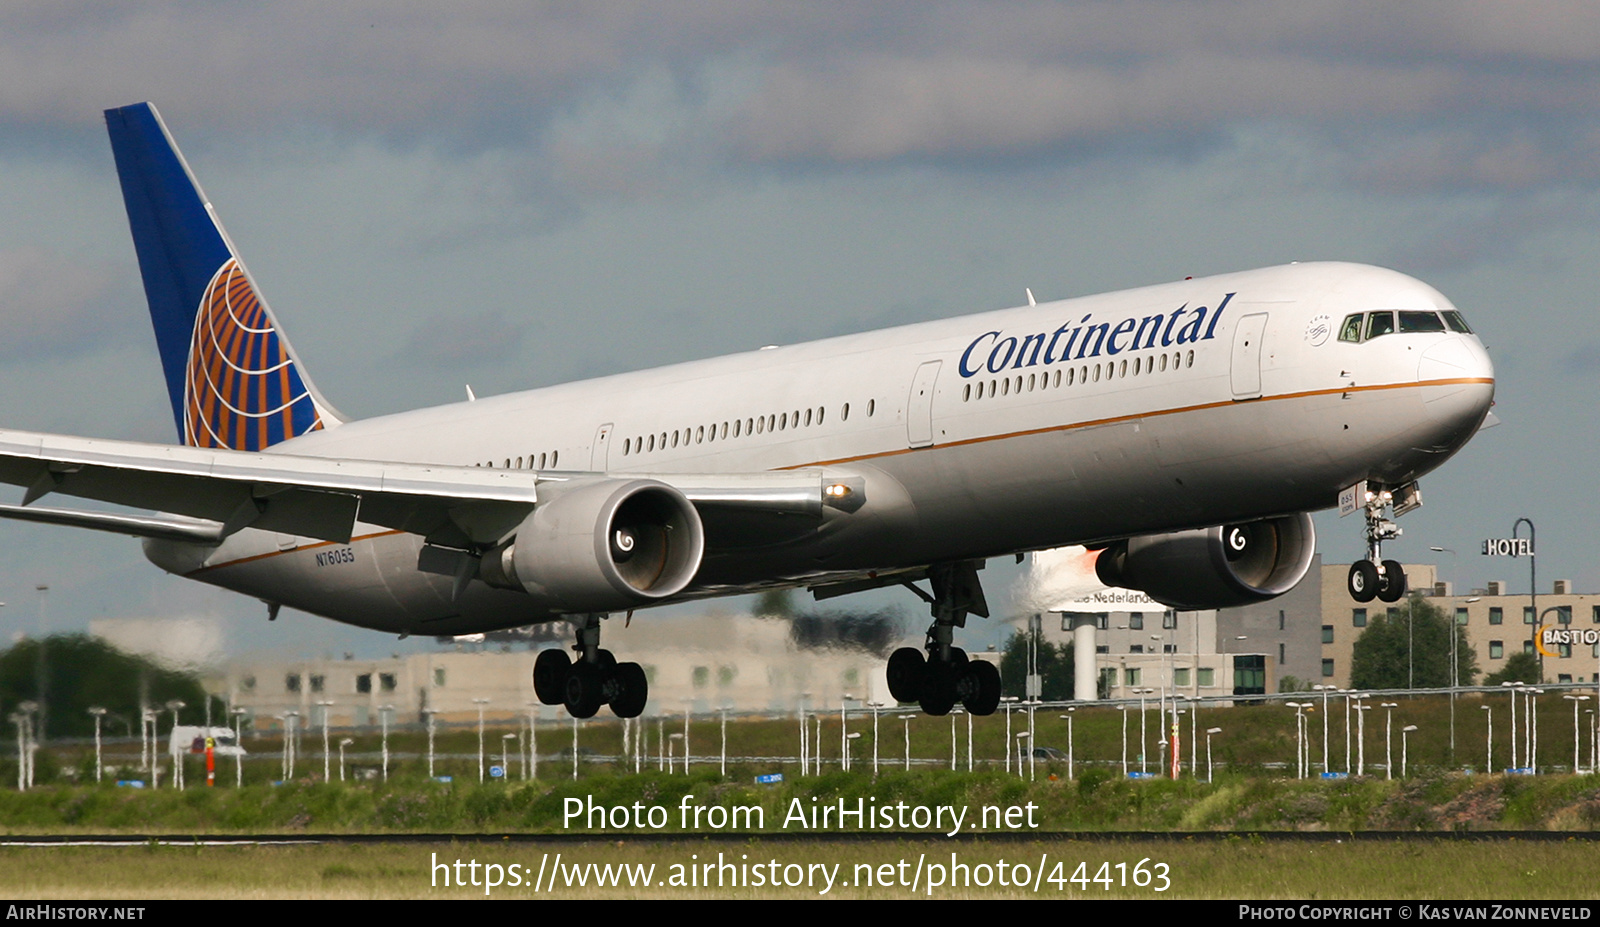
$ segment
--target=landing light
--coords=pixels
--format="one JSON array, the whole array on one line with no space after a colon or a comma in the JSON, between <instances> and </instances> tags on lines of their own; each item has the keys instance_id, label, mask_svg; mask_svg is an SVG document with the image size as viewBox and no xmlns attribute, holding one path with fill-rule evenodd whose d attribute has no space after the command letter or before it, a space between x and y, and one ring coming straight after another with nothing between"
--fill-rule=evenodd
<instances>
[{"instance_id":1,"label":"landing light","mask_svg":"<svg viewBox=\"0 0 1600 927\"><path fill-rule=\"evenodd\" d=\"M843 484L836 483L828 486L824 489L824 494L831 499L839 500L847 497L853 493L850 487Z\"/></svg>"}]
</instances>

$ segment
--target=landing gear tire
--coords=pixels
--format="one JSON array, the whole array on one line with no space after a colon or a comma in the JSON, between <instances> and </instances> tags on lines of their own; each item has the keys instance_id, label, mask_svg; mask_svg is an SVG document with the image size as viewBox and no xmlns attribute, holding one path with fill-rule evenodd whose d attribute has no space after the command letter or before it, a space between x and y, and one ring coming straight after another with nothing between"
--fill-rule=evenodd
<instances>
[{"instance_id":1,"label":"landing gear tire","mask_svg":"<svg viewBox=\"0 0 1600 927\"><path fill-rule=\"evenodd\" d=\"M1367 560L1359 560L1351 564L1347 579L1347 588L1351 598L1358 602L1370 602L1379 593L1380 579L1377 568L1373 563Z\"/></svg>"},{"instance_id":2,"label":"landing gear tire","mask_svg":"<svg viewBox=\"0 0 1600 927\"><path fill-rule=\"evenodd\" d=\"M1407 579L1402 566L1399 562L1392 560L1383 560L1382 569L1376 591L1376 595L1381 601L1389 603L1396 602L1404 596L1407 590Z\"/></svg>"},{"instance_id":3,"label":"landing gear tire","mask_svg":"<svg viewBox=\"0 0 1600 927\"><path fill-rule=\"evenodd\" d=\"M610 701L612 711L618 717L623 719L638 717L643 711L648 700L648 681L640 664L633 662L617 663L611 672L614 692Z\"/></svg>"},{"instance_id":4,"label":"landing gear tire","mask_svg":"<svg viewBox=\"0 0 1600 927\"><path fill-rule=\"evenodd\" d=\"M925 713L932 716L943 716L949 714L958 698L956 683L959 670L951 665L935 661L927 663L919 705Z\"/></svg>"},{"instance_id":5,"label":"landing gear tire","mask_svg":"<svg viewBox=\"0 0 1600 927\"><path fill-rule=\"evenodd\" d=\"M961 692L961 701L971 715L986 716L993 714L997 708L1001 697L1001 678L998 670L993 664L983 661L972 661L965 665L958 687Z\"/></svg>"},{"instance_id":6,"label":"landing gear tire","mask_svg":"<svg viewBox=\"0 0 1600 927\"><path fill-rule=\"evenodd\" d=\"M584 719L593 717L604 701L605 670L601 667L586 661L580 661L572 665L566 680L564 705L573 718Z\"/></svg>"},{"instance_id":7,"label":"landing gear tire","mask_svg":"<svg viewBox=\"0 0 1600 927\"><path fill-rule=\"evenodd\" d=\"M919 701L927 663L922 653L914 648L905 647L897 650L890 657L886 671L888 685L891 695L898 703L909 703Z\"/></svg>"},{"instance_id":8,"label":"landing gear tire","mask_svg":"<svg viewBox=\"0 0 1600 927\"><path fill-rule=\"evenodd\" d=\"M533 678L535 693L540 702L547 705L563 704L566 696L566 682L572 666L572 662L565 652L557 649L548 649L538 653L533 670Z\"/></svg>"}]
</instances>

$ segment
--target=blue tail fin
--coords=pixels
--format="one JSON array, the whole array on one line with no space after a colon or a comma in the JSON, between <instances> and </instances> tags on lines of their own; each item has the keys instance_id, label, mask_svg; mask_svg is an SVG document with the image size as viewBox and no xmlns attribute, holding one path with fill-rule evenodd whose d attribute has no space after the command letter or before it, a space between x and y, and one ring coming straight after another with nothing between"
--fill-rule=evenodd
<instances>
[{"instance_id":1,"label":"blue tail fin","mask_svg":"<svg viewBox=\"0 0 1600 927\"><path fill-rule=\"evenodd\" d=\"M152 104L142 103L106 111L105 115L168 389L181 440L191 446L261 450L288 439L341 422L303 373L294 354Z\"/></svg>"}]
</instances>

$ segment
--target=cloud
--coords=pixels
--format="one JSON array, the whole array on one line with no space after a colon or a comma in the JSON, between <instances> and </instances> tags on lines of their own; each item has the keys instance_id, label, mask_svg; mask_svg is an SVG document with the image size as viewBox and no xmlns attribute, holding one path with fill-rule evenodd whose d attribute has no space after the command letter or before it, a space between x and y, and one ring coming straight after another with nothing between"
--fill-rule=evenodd
<instances>
[{"instance_id":1,"label":"cloud","mask_svg":"<svg viewBox=\"0 0 1600 927\"><path fill-rule=\"evenodd\" d=\"M417 328L407 343L402 356L409 362L420 362L425 366L459 370L507 362L516 356L529 327L527 322L509 318L501 309L491 309L472 315L451 315L430 319Z\"/></svg>"},{"instance_id":2,"label":"cloud","mask_svg":"<svg viewBox=\"0 0 1600 927\"><path fill-rule=\"evenodd\" d=\"M1004 172L1019 159L1074 159L1122 139L1160 153L1195 137L1224 138L1230 126L1266 121L1315 126L1356 160L1378 162L1350 172L1359 183L1526 185L1582 165L1593 150L1600 75L1600 8L1562 0L1518 3L1231 2L857 4L836 2L752 6L732 2L527 4L506 0L442 8L424 3L318 4L153 3L111 8L92 2L10 3L0 15L0 121L12 143L32 130L90 127L104 107L152 98L186 136L195 129L261 139L310 130L462 151L547 151L571 184L603 194L654 195L668 179L735 170L842 169L906 160ZM1444 155L1431 170L1423 159L1431 148Z\"/></svg>"},{"instance_id":3,"label":"cloud","mask_svg":"<svg viewBox=\"0 0 1600 927\"><path fill-rule=\"evenodd\" d=\"M120 274L106 263L87 263L40 247L28 247L0 251L0 330L6 334L0 341L0 360L37 359L80 354L131 332L138 315L114 309L113 296L126 296Z\"/></svg>"}]
</instances>

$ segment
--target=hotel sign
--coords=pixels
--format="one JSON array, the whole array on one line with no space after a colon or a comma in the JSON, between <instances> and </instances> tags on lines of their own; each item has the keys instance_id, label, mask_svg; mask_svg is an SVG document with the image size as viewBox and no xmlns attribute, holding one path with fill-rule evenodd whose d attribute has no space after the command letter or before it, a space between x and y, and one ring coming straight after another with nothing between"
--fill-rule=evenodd
<instances>
[{"instance_id":1,"label":"hotel sign","mask_svg":"<svg viewBox=\"0 0 1600 927\"><path fill-rule=\"evenodd\" d=\"M1482 554L1488 556L1508 556L1513 557L1532 556L1534 552L1531 539L1527 538L1501 538L1499 539L1484 539L1482 547Z\"/></svg>"}]
</instances>

